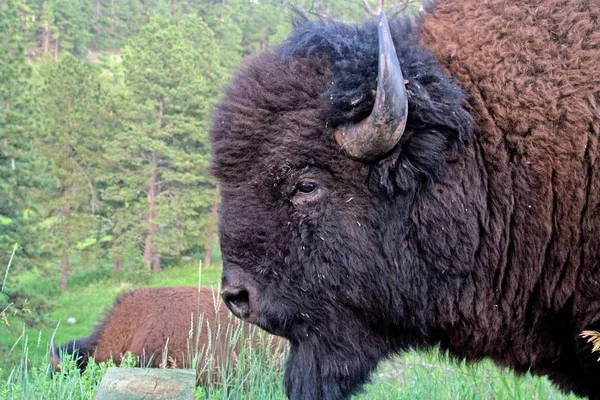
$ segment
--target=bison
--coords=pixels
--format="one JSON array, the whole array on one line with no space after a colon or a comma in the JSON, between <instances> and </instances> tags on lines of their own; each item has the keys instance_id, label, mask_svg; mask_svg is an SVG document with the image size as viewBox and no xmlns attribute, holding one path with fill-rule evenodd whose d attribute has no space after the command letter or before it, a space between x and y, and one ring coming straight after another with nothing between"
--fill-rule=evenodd
<instances>
[{"instance_id":1,"label":"bison","mask_svg":"<svg viewBox=\"0 0 600 400\"><path fill-rule=\"evenodd\" d=\"M223 260L222 297L234 315L291 341L291 350L285 372L285 389L290 399L343 399L359 391L381 359L408 349L438 346L459 358L474 361L487 358L518 371L545 375L565 391L600 400L600 364L579 332L585 329L600 330L600 170L598 141L600 132L600 2L589 0L438 0L429 14L413 21L400 17L387 22L385 14L359 25L300 19L286 42L248 62L230 85L218 107L211 133L213 171L221 190L220 233Z\"/></svg>"},{"instance_id":2,"label":"bison","mask_svg":"<svg viewBox=\"0 0 600 400\"><path fill-rule=\"evenodd\" d=\"M247 324L242 324L228 317L229 313L219 300L218 293L210 289L191 287L161 287L139 289L120 295L102 323L88 337L71 341L57 348L51 342L51 362L54 370L59 370L60 354L73 355L83 372L92 356L97 363L111 359L118 361L130 351L141 366L154 367L190 368L195 365L198 371L198 385L207 385L220 382L223 373L234 370L241 350L239 339L241 333L252 342L254 350L274 356L281 356L286 346L283 339L262 335ZM252 347L246 347L247 352Z\"/></svg>"}]
</instances>

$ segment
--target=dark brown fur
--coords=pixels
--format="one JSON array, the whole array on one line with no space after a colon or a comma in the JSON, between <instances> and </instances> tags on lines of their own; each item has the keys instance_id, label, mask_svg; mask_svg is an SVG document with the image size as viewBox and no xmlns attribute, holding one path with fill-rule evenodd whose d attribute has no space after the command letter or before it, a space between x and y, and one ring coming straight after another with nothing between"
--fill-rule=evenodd
<instances>
[{"instance_id":1,"label":"dark brown fur","mask_svg":"<svg viewBox=\"0 0 600 400\"><path fill-rule=\"evenodd\" d=\"M98 325L90 336L70 342L52 351L51 358L54 368L58 369L59 353L74 354L78 359L78 365L82 370L86 368L89 358L93 357L95 362L103 362L111 359L118 364L129 351L135 356L141 366L157 368L165 366L173 368L193 368L193 356L198 352L197 368L201 373L198 377L198 383L202 385L219 382L221 377L221 369L235 367L240 349L240 342L233 336L233 332L239 332L242 326L244 336L252 337L253 343L262 347L259 351L265 351L264 347L268 346L267 352L275 357L280 356L285 349L285 341L270 335L264 337L257 331L231 317L214 290L203 288L199 292L197 287L160 287L139 289L120 295L102 323ZM199 333L197 329L201 320L202 326ZM218 312L214 301L218 302Z\"/></svg>"},{"instance_id":2,"label":"dark brown fur","mask_svg":"<svg viewBox=\"0 0 600 400\"><path fill-rule=\"evenodd\" d=\"M426 21L422 34L423 43L461 84L467 90L469 107L476 120L475 141L467 148L464 169L479 172L468 183L467 173L457 170L463 184L473 188L476 181L479 188L469 194L471 198L477 198L479 242L476 268L480 275L477 293L469 300L485 311L474 327L460 329L443 341L451 349L470 347L473 358L488 356L503 365L548 375L565 389L596 397L600 395L596 382L600 376L600 365L590 353L590 346L577 336L581 330L600 327L600 172L598 168L600 120L600 2L585 0L543 0L520 2L489 0L484 2L440 1L433 16Z\"/></svg>"}]
</instances>

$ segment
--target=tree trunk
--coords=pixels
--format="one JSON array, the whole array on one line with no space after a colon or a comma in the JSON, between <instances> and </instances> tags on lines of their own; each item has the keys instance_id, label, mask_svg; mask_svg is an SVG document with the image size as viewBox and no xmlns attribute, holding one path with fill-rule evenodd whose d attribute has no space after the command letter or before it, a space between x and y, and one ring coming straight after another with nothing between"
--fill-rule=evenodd
<instances>
[{"instance_id":1,"label":"tree trunk","mask_svg":"<svg viewBox=\"0 0 600 400\"><path fill-rule=\"evenodd\" d=\"M117 20L115 15L114 6L114 0L112 0L111 3L110 7L111 21L111 29L113 32L113 34L116 27L116 22Z\"/></svg>"},{"instance_id":2,"label":"tree trunk","mask_svg":"<svg viewBox=\"0 0 600 400\"><path fill-rule=\"evenodd\" d=\"M213 231L209 231L208 235L207 242L204 247L205 254L204 257L203 266L206 268L210 268L211 266L212 243L213 239Z\"/></svg>"},{"instance_id":3,"label":"tree trunk","mask_svg":"<svg viewBox=\"0 0 600 400\"><path fill-rule=\"evenodd\" d=\"M68 271L69 263L69 258L68 254L69 248L69 244L67 243L64 249L64 254L61 263L61 269L60 290L62 291L66 290L68 285L68 279L69 269ZM65 218L70 214L70 206L71 205L67 204L62 207L62 213Z\"/></svg>"},{"instance_id":4,"label":"tree trunk","mask_svg":"<svg viewBox=\"0 0 600 400\"><path fill-rule=\"evenodd\" d=\"M101 8L100 0L96 0L95 7L95 12L94 19L96 31L100 31L102 27L99 21L102 15Z\"/></svg>"},{"instance_id":5,"label":"tree trunk","mask_svg":"<svg viewBox=\"0 0 600 400\"><path fill-rule=\"evenodd\" d=\"M68 271L69 259L67 254L65 254L62 259L61 265L61 269L60 290L64 292L67 288L68 284Z\"/></svg>"},{"instance_id":6,"label":"tree trunk","mask_svg":"<svg viewBox=\"0 0 600 400\"><path fill-rule=\"evenodd\" d=\"M160 261L161 263L160 255L156 253L154 253L153 256L152 264L152 268L153 272L159 272L160 270Z\"/></svg>"},{"instance_id":7,"label":"tree trunk","mask_svg":"<svg viewBox=\"0 0 600 400\"><path fill-rule=\"evenodd\" d=\"M54 58L55 62L58 61L59 45L59 39L57 34L57 38L55 40L54 54Z\"/></svg>"},{"instance_id":8,"label":"tree trunk","mask_svg":"<svg viewBox=\"0 0 600 400\"><path fill-rule=\"evenodd\" d=\"M158 193L158 154L153 152L150 161L152 168L147 197L148 203L147 226L147 234L144 251L144 260L147 268L156 272L160 267L160 256L153 248L152 243L153 235L156 231L156 227L153 222L156 206L156 200ZM156 110L157 114L158 129L161 130L163 122L163 109L164 105L162 97L160 100Z\"/></svg>"},{"instance_id":9,"label":"tree trunk","mask_svg":"<svg viewBox=\"0 0 600 400\"><path fill-rule=\"evenodd\" d=\"M215 233L215 225L214 220L215 222L217 217L218 211L218 202L216 199L211 211L211 216L212 220L211 223L211 227L207 234L207 239L206 243L204 247L205 252L203 266L206 268L210 268L211 264L211 256Z\"/></svg>"},{"instance_id":10,"label":"tree trunk","mask_svg":"<svg viewBox=\"0 0 600 400\"><path fill-rule=\"evenodd\" d=\"M148 269L152 268L155 272L160 266L160 257L157 253L156 255L152 245L153 235L156 230L156 227L153 222L153 219L155 215L156 202L156 198L158 194L158 154L153 151L150 162L152 169L147 196L148 205L147 222L147 234L144 249L144 261ZM156 111L157 115L158 129L162 129L163 119L163 100L161 97ZM154 262L158 259L158 262Z\"/></svg>"},{"instance_id":11,"label":"tree trunk","mask_svg":"<svg viewBox=\"0 0 600 400\"><path fill-rule=\"evenodd\" d=\"M154 215L156 204L156 194L157 174L156 165L157 157L156 153L152 153L152 160L153 168L150 179L147 197L148 204L147 223L147 233L144 250L144 259L147 269L151 268L153 252L152 244L153 234L155 230L155 226L153 222Z\"/></svg>"},{"instance_id":12,"label":"tree trunk","mask_svg":"<svg viewBox=\"0 0 600 400\"><path fill-rule=\"evenodd\" d=\"M45 21L44 25L44 29L42 33L42 40L43 54L46 54L50 49L50 34L48 21Z\"/></svg>"},{"instance_id":13,"label":"tree trunk","mask_svg":"<svg viewBox=\"0 0 600 400\"><path fill-rule=\"evenodd\" d=\"M123 260L121 259L117 259L113 261L114 271L117 272L121 272L122 270L123 264Z\"/></svg>"}]
</instances>

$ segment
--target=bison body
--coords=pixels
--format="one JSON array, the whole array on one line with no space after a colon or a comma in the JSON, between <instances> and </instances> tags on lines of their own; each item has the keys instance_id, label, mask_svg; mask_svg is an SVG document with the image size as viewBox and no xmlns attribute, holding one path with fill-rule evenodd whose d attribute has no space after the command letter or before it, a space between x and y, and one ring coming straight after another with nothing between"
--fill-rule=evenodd
<instances>
[{"instance_id":1,"label":"bison body","mask_svg":"<svg viewBox=\"0 0 600 400\"><path fill-rule=\"evenodd\" d=\"M381 359L405 349L439 345L458 357L474 361L487 358L516 370L546 375L564 390L600 399L600 363L579 333L585 329L600 330L600 176L598 140L600 129L600 3L587 0L485 1L439 0L430 15L415 23L401 19L391 20L390 29L409 98L405 130L396 145L367 162L348 155L338 136L373 115L378 81L378 28L372 21L359 25L301 22L286 43L248 63L231 85L219 107L212 130L213 169L221 190L220 235L224 264L222 296L235 314L291 341L291 353L286 369L286 389L291 399L342 399L358 391Z\"/></svg>"},{"instance_id":2,"label":"bison body","mask_svg":"<svg viewBox=\"0 0 600 400\"><path fill-rule=\"evenodd\" d=\"M247 324L240 324L228 316L228 312L218 297L218 293L210 289L191 287L164 287L139 289L120 295L102 323L98 325L90 336L71 341L57 348L52 347L51 358L53 366L57 370L61 355L74 355L81 370L85 369L91 357L96 362L103 362L111 359L118 363L129 352L133 354L139 365L147 367L196 368L199 372L198 383L204 385L219 382L224 371L232 371L236 366L242 340L250 338L254 342L261 346L259 350L276 357L285 350L283 341L270 335L263 337L256 331L252 331Z\"/></svg>"}]
</instances>

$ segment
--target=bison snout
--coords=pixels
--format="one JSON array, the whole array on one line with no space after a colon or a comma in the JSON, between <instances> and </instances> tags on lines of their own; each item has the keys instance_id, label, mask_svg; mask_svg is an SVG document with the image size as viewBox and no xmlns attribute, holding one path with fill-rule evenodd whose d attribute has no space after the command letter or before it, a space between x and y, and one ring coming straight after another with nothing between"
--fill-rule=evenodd
<instances>
[{"instance_id":1,"label":"bison snout","mask_svg":"<svg viewBox=\"0 0 600 400\"><path fill-rule=\"evenodd\" d=\"M246 288L242 287L235 287L225 284L221 288L221 295L224 302L234 315L241 319L245 319L249 316L250 312L249 292Z\"/></svg>"},{"instance_id":2,"label":"bison snout","mask_svg":"<svg viewBox=\"0 0 600 400\"><path fill-rule=\"evenodd\" d=\"M257 308L258 291L252 279L245 274L239 267L225 262L222 276L221 287L221 296L224 302L234 315L253 324L256 316Z\"/></svg>"}]
</instances>

